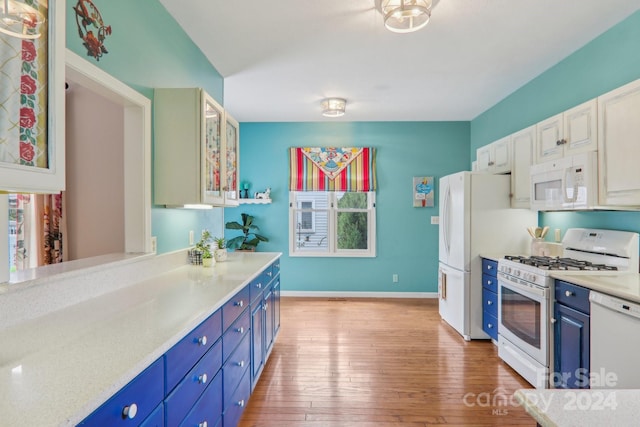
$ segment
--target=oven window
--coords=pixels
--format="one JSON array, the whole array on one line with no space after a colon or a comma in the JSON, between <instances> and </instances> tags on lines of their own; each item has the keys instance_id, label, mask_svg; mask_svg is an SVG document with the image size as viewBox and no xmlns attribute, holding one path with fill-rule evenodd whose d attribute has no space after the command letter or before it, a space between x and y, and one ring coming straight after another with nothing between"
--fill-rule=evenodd
<instances>
[{"instance_id":1,"label":"oven window","mask_svg":"<svg viewBox=\"0 0 640 427\"><path fill-rule=\"evenodd\" d=\"M501 287L501 305L502 325L525 342L540 350L541 338L541 303L505 287Z\"/></svg>"}]
</instances>

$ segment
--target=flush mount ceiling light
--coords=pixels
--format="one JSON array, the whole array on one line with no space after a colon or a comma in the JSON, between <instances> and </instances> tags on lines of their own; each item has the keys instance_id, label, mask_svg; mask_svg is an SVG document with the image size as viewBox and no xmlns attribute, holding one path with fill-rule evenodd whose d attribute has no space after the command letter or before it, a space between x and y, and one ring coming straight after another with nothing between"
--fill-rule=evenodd
<instances>
[{"instance_id":1,"label":"flush mount ceiling light","mask_svg":"<svg viewBox=\"0 0 640 427\"><path fill-rule=\"evenodd\" d=\"M0 32L16 38L25 39L36 39L41 36L39 29L45 20L41 13L33 7L28 5L21 1L13 0L2 0L0 3Z\"/></svg>"},{"instance_id":2,"label":"flush mount ceiling light","mask_svg":"<svg viewBox=\"0 0 640 427\"><path fill-rule=\"evenodd\" d=\"M326 117L339 117L344 115L346 106L346 100L341 98L327 98L321 102L322 115Z\"/></svg>"},{"instance_id":3,"label":"flush mount ceiling light","mask_svg":"<svg viewBox=\"0 0 640 427\"><path fill-rule=\"evenodd\" d=\"M432 0L376 0L378 7L384 18L384 24L386 28L393 32L400 33L407 33L416 31L426 26L430 20L432 5Z\"/></svg>"}]
</instances>

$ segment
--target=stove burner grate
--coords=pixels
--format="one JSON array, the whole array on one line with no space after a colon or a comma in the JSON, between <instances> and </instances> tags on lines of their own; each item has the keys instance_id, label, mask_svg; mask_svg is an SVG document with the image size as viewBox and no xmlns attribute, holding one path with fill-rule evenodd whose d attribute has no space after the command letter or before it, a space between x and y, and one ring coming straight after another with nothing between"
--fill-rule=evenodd
<instances>
[{"instance_id":1,"label":"stove burner grate","mask_svg":"<svg viewBox=\"0 0 640 427\"><path fill-rule=\"evenodd\" d=\"M538 268L545 270L567 270L576 271L580 270L591 271L615 271L619 269L615 266L613 266L602 264L595 264L589 261L566 258L542 256L534 256L526 257L520 256L508 255L503 258L511 261Z\"/></svg>"}]
</instances>

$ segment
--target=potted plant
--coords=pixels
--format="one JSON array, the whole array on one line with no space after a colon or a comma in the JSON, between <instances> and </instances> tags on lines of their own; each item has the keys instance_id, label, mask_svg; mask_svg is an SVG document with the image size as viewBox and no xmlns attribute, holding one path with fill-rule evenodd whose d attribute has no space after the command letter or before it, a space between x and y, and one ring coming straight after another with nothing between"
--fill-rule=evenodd
<instances>
[{"instance_id":1,"label":"potted plant","mask_svg":"<svg viewBox=\"0 0 640 427\"><path fill-rule=\"evenodd\" d=\"M221 262L226 260L227 258L226 241L224 237L215 237L214 240L215 247L214 252L214 257L216 261L217 262Z\"/></svg>"},{"instance_id":2,"label":"potted plant","mask_svg":"<svg viewBox=\"0 0 640 427\"><path fill-rule=\"evenodd\" d=\"M196 245L196 249L202 253L202 265L205 267L211 267L213 263L213 255L211 251L210 245L212 238L211 233L207 230L203 230L200 241Z\"/></svg>"},{"instance_id":3,"label":"potted plant","mask_svg":"<svg viewBox=\"0 0 640 427\"><path fill-rule=\"evenodd\" d=\"M241 230L242 234L227 241L227 247L234 248L240 251L255 251L258 244L262 241L267 242L268 238L259 234L255 233L255 231L259 230L259 227L253 223L254 217L245 213L241 213L242 223L235 221L226 223L224 228L234 230Z\"/></svg>"}]
</instances>

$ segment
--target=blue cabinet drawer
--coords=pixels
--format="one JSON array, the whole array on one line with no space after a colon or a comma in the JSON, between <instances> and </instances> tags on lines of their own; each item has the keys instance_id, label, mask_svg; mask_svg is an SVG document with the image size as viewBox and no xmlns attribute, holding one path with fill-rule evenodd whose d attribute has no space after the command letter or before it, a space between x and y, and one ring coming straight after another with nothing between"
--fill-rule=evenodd
<instances>
[{"instance_id":1,"label":"blue cabinet drawer","mask_svg":"<svg viewBox=\"0 0 640 427\"><path fill-rule=\"evenodd\" d=\"M165 427L164 410L164 406L161 402L152 413L139 427Z\"/></svg>"},{"instance_id":2,"label":"blue cabinet drawer","mask_svg":"<svg viewBox=\"0 0 640 427\"><path fill-rule=\"evenodd\" d=\"M589 290L580 286L570 283L558 280L555 280L555 297L556 301L582 312L586 314L590 314Z\"/></svg>"},{"instance_id":3,"label":"blue cabinet drawer","mask_svg":"<svg viewBox=\"0 0 640 427\"><path fill-rule=\"evenodd\" d=\"M182 422L179 427L194 427L207 425L209 427L215 427L222 418L222 373L220 370L208 386L205 391ZM179 424L172 424L168 421L167 426L176 426Z\"/></svg>"},{"instance_id":4,"label":"blue cabinet drawer","mask_svg":"<svg viewBox=\"0 0 640 427\"><path fill-rule=\"evenodd\" d=\"M178 425L192 407L200 395L205 391L220 369L222 364L222 341L218 340L213 346L205 355L192 369L175 388L167 398L165 402L167 425L172 426Z\"/></svg>"},{"instance_id":5,"label":"blue cabinet drawer","mask_svg":"<svg viewBox=\"0 0 640 427\"><path fill-rule=\"evenodd\" d=\"M250 363L250 336L247 334L234 352L225 363L222 369L223 371L223 390L225 398L225 409L231 401L232 394L238 386L240 380L248 370Z\"/></svg>"},{"instance_id":6,"label":"blue cabinet drawer","mask_svg":"<svg viewBox=\"0 0 640 427\"><path fill-rule=\"evenodd\" d=\"M228 302L223 305L222 309L223 331L226 331L231 325L245 309L249 305L250 299L250 286L246 286L229 300Z\"/></svg>"},{"instance_id":7,"label":"blue cabinet drawer","mask_svg":"<svg viewBox=\"0 0 640 427\"><path fill-rule=\"evenodd\" d=\"M250 300L252 304L255 301L262 295L265 288L270 281L264 270L250 283Z\"/></svg>"},{"instance_id":8,"label":"blue cabinet drawer","mask_svg":"<svg viewBox=\"0 0 640 427\"><path fill-rule=\"evenodd\" d=\"M492 292L485 288L484 287L482 291L483 301L483 310L491 314L497 318L497 304L498 306L497 294L494 292Z\"/></svg>"},{"instance_id":9,"label":"blue cabinet drawer","mask_svg":"<svg viewBox=\"0 0 640 427\"><path fill-rule=\"evenodd\" d=\"M219 309L174 346L165 354L166 362L166 392L169 393L203 355L209 350L222 334L221 323L221 312Z\"/></svg>"},{"instance_id":10,"label":"blue cabinet drawer","mask_svg":"<svg viewBox=\"0 0 640 427\"><path fill-rule=\"evenodd\" d=\"M495 261L483 258L482 261L482 270L483 274L487 274L495 276L497 275L498 263Z\"/></svg>"},{"instance_id":11,"label":"blue cabinet drawer","mask_svg":"<svg viewBox=\"0 0 640 427\"><path fill-rule=\"evenodd\" d=\"M111 398L79 424L83 426L137 426L149 416L163 399L164 395L164 364L161 357L136 377Z\"/></svg>"},{"instance_id":12,"label":"blue cabinet drawer","mask_svg":"<svg viewBox=\"0 0 640 427\"><path fill-rule=\"evenodd\" d=\"M497 293L497 285L498 281L496 276L492 276L488 274L483 274L482 277L482 281L483 287L495 293Z\"/></svg>"},{"instance_id":13,"label":"blue cabinet drawer","mask_svg":"<svg viewBox=\"0 0 640 427\"><path fill-rule=\"evenodd\" d=\"M223 364L233 352L242 339L246 336L249 335L251 318L250 317L250 310L246 310L229 329L223 334Z\"/></svg>"},{"instance_id":14,"label":"blue cabinet drawer","mask_svg":"<svg viewBox=\"0 0 640 427\"><path fill-rule=\"evenodd\" d=\"M483 311L483 329L492 339L497 340L498 338L498 322L497 317L486 311Z\"/></svg>"},{"instance_id":15,"label":"blue cabinet drawer","mask_svg":"<svg viewBox=\"0 0 640 427\"><path fill-rule=\"evenodd\" d=\"M232 395L230 402L225 408L223 419L223 427L236 427L248 401L250 393L250 376L248 370L240 381L238 387Z\"/></svg>"}]
</instances>

